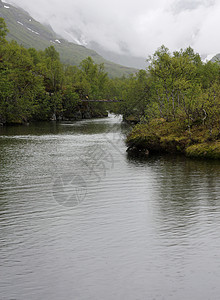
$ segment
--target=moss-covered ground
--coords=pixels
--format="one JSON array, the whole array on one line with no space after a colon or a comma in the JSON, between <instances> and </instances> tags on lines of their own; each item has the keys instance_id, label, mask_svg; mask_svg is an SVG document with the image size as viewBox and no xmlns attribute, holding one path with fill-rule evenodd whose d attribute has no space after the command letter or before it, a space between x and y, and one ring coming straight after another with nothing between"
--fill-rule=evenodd
<instances>
[{"instance_id":1,"label":"moss-covered ground","mask_svg":"<svg viewBox=\"0 0 220 300\"><path fill-rule=\"evenodd\" d=\"M137 150L152 153L182 153L189 157L220 159L220 129L217 125L210 130L204 124L194 124L189 128L185 122L180 120L171 122L167 122L163 119L155 119L147 124L137 124L128 136L126 141L129 151Z\"/></svg>"}]
</instances>

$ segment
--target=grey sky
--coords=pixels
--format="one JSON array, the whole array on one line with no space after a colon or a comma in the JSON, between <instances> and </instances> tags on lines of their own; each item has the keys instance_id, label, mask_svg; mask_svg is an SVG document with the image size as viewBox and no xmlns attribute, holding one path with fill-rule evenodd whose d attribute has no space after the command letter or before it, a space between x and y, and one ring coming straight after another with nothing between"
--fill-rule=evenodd
<instances>
[{"instance_id":1,"label":"grey sky","mask_svg":"<svg viewBox=\"0 0 220 300\"><path fill-rule=\"evenodd\" d=\"M220 40L218 37L218 30L220 27L220 0L122 0L36 0L8 0L8 2L21 6L29 12L33 17L42 22L47 22L53 27L55 31L63 35L70 41L77 41L84 43L91 41L95 41L101 44L108 49L117 52L121 52L127 48L133 55L146 57L154 52L157 48L163 44L172 50L176 50L190 45L201 54L220 53Z\"/></svg>"}]
</instances>

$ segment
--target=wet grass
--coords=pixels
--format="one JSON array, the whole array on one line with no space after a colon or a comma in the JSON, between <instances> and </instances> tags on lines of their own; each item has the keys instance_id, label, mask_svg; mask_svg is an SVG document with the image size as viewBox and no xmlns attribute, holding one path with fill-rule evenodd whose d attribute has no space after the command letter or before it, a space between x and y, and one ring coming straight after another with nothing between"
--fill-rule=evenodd
<instances>
[{"instance_id":1,"label":"wet grass","mask_svg":"<svg viewBox=\"0 0 220 300\"><path fill-rule=\"evenodd\" d=\"M184 153L186 156L191 157L207 158L220 159L220 148L219 129L217 126L213 127L211 132L205 125L199 124L194 124L189 128L184 120L180 120L171 122L167 122L163 119L155 119L147 124L137 124L127 138L126 142L129 150L135 150L144 151L149 150L150 153Z\"/></svg>"}]
</instances>

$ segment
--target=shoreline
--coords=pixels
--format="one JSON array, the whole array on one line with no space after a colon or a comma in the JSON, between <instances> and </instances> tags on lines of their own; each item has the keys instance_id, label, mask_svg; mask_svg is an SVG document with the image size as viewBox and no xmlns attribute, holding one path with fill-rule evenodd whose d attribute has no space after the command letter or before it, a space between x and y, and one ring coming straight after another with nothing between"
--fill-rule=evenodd
<instances>
[{"instance_id":1,"label":"shoreline","mask_svg":"<svg viewBox=\"0 0 220 300\"><path fill-rule=\"evenodd\" d=\"M191 158L214 159L220 159L220 138L216 127L211 136L205 125L195 125L190 128L190 131L184 123L180 121L167 122L162 119L154 119L148 124L137 124L132 131L127 137L126 142L127 147L127 152L137 152L142 153L147 156L150 154L164 153L175 154L181 154Z\"/></svg>"},{"instance_id":2,"label":"shoreline","mask_svg":"<svg viewBox=\"0 0 220 300\"><path fill-rule=\"evenodd\" d=\"M86 112L77 111L74 116L70 117L60 116L61 115L55 116L53 115L51 118L47 119L32 119L19 121L9 122L0 122L0 128L10 126L27 126L31 123L40 122L60 122L65 121L72 122L84 120L89 119L103 118L108 117L108 112L106 111L103 112L100 110L93 111L91 110Z\"/></svg>"}]
</instances>

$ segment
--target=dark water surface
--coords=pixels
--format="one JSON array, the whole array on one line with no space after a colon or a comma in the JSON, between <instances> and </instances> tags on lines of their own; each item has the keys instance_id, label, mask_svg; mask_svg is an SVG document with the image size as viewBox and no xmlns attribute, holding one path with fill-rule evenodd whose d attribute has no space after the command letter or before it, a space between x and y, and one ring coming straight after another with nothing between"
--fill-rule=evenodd
<instances>
[{"instance_id":1,"label":"dark water surface","mask_svg":"<svg viewBox=\"0 0 220 300\"><path fill-rule=\"evenodd\" d=\"M124 140L124 133L127 129L120 123L120 119L110 115L110 118L69 123L39 123L28 126L0 128L0 299L32 300L47 299L58 300L62 299L99 300L167 299L220 300L220 163L215 161L197 161L174 156L152 157L146 160L128 157Z\"/></svg>"}]
</instances>

